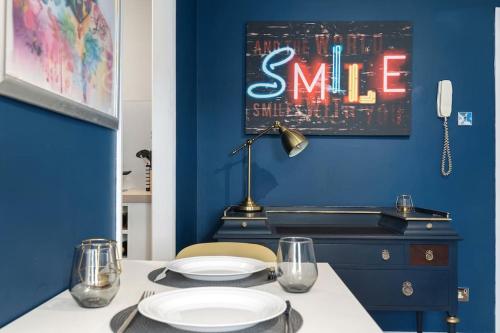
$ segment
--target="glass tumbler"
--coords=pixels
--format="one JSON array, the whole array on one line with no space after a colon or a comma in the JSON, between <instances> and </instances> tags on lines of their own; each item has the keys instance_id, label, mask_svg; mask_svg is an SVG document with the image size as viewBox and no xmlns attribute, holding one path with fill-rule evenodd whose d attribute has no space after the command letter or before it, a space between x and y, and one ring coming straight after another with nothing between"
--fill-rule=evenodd
<instances>
[{"instance_id":1,"label":"glass tumbler","mask_svg":"<svg viewBox=\"0 0 500 333\"><path fill-rule=\"evenodd\" d=\"M110 303L118 291L120 283L119 277L121 272L120 260L118 254L118 250L116 242L112 240L102 239L89 239L84 241L75 248L70 289L70 293L79 305L86 308L93 308L104 307Z\"/></svg>"},{"instance_id":2,"label":"glass tumbler","mask_svg":"<svg viewBox=\"0 0 500 333\"><path fill-rule=\"evenodd\" d=\"M399 195L396 200L396 207L399 212L406 213L412 212L414 209L414 207L411 195L403 194L405 195Z\"/></svg>"},{"instance_id":3,"label":"glass tumbler","mask_svg":"<svg viewBox=\"0 0 500 333\"><path fill-rule=\"evenodd\" d=\"M287 291L293 293L303 293L308 291L314 284L318 275L318 271L314 251L313 243L312 239L304 237L286 237L279 240L277 271L277 279L280 285Z\"/></svg>"}]
</instances>

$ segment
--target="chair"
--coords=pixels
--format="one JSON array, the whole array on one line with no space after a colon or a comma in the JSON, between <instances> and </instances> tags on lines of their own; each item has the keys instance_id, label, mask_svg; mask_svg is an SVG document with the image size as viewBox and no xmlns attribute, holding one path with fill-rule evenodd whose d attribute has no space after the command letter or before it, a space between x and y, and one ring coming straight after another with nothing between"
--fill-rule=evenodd
<instances>
[{"instance_id":1,"label":"chair","mask_svg":"<svg viewBox=\"0 0 500 333\"><path fill-rule=\"evenodd\" d=\"M273 251L266 247L258 244L231 242L214 242L210 243L200 243L189 246L181 250L176 257L178 259L189 257L198 256L231 256L244 257L256 259L266 262L276 262L277 257Z\"/></svg>"}]
</instances>

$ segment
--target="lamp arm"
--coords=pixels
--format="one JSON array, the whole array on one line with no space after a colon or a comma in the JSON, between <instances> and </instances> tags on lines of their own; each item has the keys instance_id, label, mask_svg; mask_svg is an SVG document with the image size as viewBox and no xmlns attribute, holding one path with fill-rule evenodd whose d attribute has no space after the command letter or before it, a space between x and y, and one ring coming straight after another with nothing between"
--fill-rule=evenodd
<instances>
[{"instance_id":1,"label":"lamp arm","mask_svg":"<svg viewBox=\"0 0 500 333\"><path fill-rule=\"evenodd\" d=\"M232 156L236 154L241 150L248 146L250 146L261 137L269 132L274 129L279 129L281 126L279 121L276 121L275 123L259 133L255 136L253 138L249 139L243 144L237 148L232 151L231 154Z\"/></svg>"}]
</instances>

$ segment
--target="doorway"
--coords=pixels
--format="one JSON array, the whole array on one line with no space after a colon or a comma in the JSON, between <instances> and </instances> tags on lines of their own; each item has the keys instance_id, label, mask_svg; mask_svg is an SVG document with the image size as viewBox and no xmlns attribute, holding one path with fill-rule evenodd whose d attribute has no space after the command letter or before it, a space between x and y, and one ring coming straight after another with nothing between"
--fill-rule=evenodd
<instances>
[{"instance_id":1,"label":"doorway","mask_svg":"<svg viewBox=\"0 0 500 333\"><path fill-rule=\"evenodd\" d=\"M176 82L175 72L176 0L122 0L121 59L120 129L117 133L116 175L117 181L116 194L116 239L122 246L123 258L149 260L167 260L175 258L175 167Z\"/></svg>"}]
</instances>

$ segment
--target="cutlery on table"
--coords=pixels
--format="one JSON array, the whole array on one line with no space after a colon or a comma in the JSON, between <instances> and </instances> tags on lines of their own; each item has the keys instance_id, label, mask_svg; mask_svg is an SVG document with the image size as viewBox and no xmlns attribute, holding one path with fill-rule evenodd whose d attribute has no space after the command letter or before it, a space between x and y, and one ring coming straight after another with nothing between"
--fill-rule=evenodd
<instances>
[{"instance_id":1,"label":"cutlery on table","mask_svg":"<svg viewBox=\"0 0 500 333\"><path fill-rule=\"evenodd\" d=\"M270 267L268 270L268 280L272 280L272 281L276 280L276 272L274 267Z\"/></svg>"},{"instance_id":2,"label":"cutlery on table","mask_svg":"<svg viewBox=\"0 0 500 333\"><path fill-rule=\"evenodd\" d=\"M285 333L293 333L294 330L293 327L291 320L291 312L292 308L291 304L289 300L286 300L286 309L284 313L286 322L285 323Z\"/></svg>"},{"instance_id":3,"label":"cutlery on table","mask_svg":"<svg viewBox=\"0 0 500 333\"><path fill-rule=\"evenodd\" d=\"M134 310L131 312L117 331L117 333L124 333L130 325L133 320L134 319L138 312L138 307L136 306ZM154 295L154 291L144 291L137 305L144 299Z\"/></svg>"},{"instance_id":4,"label":"cutlery on table","mask_svg":"<svg viewBox=\"0 0 500 333\"><path fill-rule=\"evenodd\" d=\"M155 277L154 282L157 282L165 278L166 276L167 271L168 273L168 267L164 267L166 268L159 274Z\"/></svg>"}]
</instances>

